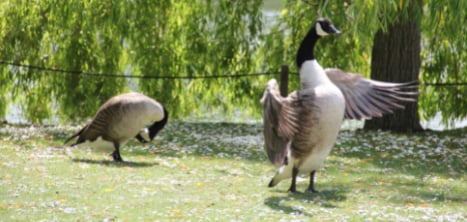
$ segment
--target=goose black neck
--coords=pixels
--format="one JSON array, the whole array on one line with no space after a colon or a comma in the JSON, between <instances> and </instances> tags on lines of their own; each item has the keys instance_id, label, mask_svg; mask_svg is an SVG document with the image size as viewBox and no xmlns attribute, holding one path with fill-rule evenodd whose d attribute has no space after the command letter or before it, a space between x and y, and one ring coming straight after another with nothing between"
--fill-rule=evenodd
<instances>
[{"instance_id":1,"label":"goose black neck","mask_svg":"<svg viewBox=\"0 0 467 222\"><path fill-rule=\"evenodd\" d=\"M300 69L302 64L306 61L315 59L314 52L314 48L315 44L319 38L320 36L317 35L316 31L315 26L313 26L302 41L298 50L297 56L296 59L296 64L299 69Z\"/></svg>"},{"instance_id":2,"label":"goose black neck","mask_svg":"<svg viewBox=\"0 0 467 222\"><path fill-rule=\"evenodd\" d=\"M168 120L168 115L169 115L164 106L163 108L164 115L163 119L159 121L154 123L153 125L149 127L149 136L152 141L154 138L161 129L163 129L166 124Z\"/></svg>"}]
</instances>

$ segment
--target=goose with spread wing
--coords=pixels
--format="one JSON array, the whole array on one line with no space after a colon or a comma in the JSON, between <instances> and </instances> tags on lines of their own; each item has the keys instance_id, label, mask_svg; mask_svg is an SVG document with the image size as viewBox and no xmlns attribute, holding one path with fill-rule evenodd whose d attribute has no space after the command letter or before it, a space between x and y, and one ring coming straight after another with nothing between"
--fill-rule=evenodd
<instances>
[{"instance_id":1,"label":"goose with spread wing","mask_svg":"<svg viewBox=\"0 0 467 222\"><path fill-rule=\"evenodd\" d=\"M323 18L317 20L302 41L296 57L296 63L300 73L301 89L290 93L286 98L280 95L278 84L274 78L269 81L261 101L263 108L265 149L272 164L281 166L269 183L269 187L273 187L285 179L292 178L291 185L289 191L296 192L296 176L301 175L310 175L310 181L307 191L312 192L317 192L314 187L314 180L315 172L321 167L334 145L342 122L344 118L356 119L378 117L386 113L391 113L394 109L404 109L403 102L416 101L417 89L417 81L406 83L392 83L370 80L356 74L347 73L339 69L323 69L317 61L314 55L314 47L317 40L321 37L340 33L328 19Z\"/></svg>"}]
</instances>

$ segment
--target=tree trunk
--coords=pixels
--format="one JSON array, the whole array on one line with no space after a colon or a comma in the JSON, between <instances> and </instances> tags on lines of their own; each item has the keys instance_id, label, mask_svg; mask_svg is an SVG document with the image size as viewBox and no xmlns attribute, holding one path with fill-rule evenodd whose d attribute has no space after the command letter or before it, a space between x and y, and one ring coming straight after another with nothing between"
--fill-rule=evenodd
<instances>
[{"instance_id":1,"label":"tree trunk","mask_svg":"<svg viewBox=\"0 0 467 222\"><path fill-rule=\"evenodd\" d=\"M417 80L421 66L420 49L420 28L417 22L414 13L414 7L409 8L409 19L400 18L399 21L391 25L385 33L381 29L375 34L372 53L371 70L371 75L372 79L391 82L405 82ZM375 118L365 121L364 130L389 130L397 132L414 132L423 130L420 124L418 110L417 102L410 103L405 103L405 109L401 110L397 110L392 114L387 114L381 118Z\"/></svg>"}]
</instances>

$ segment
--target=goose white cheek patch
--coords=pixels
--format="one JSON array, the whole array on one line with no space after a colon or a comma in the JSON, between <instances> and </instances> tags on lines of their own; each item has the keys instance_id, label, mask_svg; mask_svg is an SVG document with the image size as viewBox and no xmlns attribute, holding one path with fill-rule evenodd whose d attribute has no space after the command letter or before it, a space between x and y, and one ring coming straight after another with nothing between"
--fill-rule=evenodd
<instances>
[{"instance_id":1,"label":"goose white cheek patch","mask_svg":"<svg viewBox=\"0 0 467 222\"><path fill-rule=\"evenodd\" d=\"M141 129L139 134L144 140L148 142L151 141L151 140L149 136L149 132L147 128L142 128L144 129Z\"/></svg>"},{"instance_id":2,"label":"goose white cheek patch","mask_svg":"<svg viewBox=\"0 0 467 222\"><path fill-rule=\"evenodd\" d=\"M316 25L316 31L317 35L322 36L326 36L329 34L323 30L319 22L317 22Z\"/></svg>"}]
</instances>

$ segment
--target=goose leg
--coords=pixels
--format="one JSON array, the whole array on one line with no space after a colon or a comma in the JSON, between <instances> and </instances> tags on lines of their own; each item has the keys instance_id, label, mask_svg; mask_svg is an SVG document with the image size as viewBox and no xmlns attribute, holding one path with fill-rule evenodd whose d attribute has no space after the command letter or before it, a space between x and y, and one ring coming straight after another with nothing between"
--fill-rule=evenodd
<instances>
[{"instance_id":1,"label":"goose leg","mask_svg":"<svg viewBox=\"0 0 467 222\"><path fill-rule=\"evenodd\" d=\"M314 193L318 193L318 191L314 189L314 178L316 171L317 170L315 170L311 172L310 175L310 182L309 186L307 190L309 191L307 192Z\"/></svg>"},{"instance_id":2,"label":"goose leg","mask_svg":"<svg viewBox=\"0 0 467 222\"><path fill-rule=\"evenodd\" d=\"M114 143L115 150L112 154L113 160L117 162L123 162L123 158L122 160L119 150L119 143L114 142L116 143Z\"/></svg>"},{"instance_id":3,"label":"goose leg","mask_svg":"<svg viewBox=\"0 0 467 222\"><path fill-rule=\"evenodd\" d=\"M293 167L292 174L292 180L291 185L288 191L294 193L296 192L296 178L298 173L298 169L295 167Z\"/></svg>"}]
</instances>

